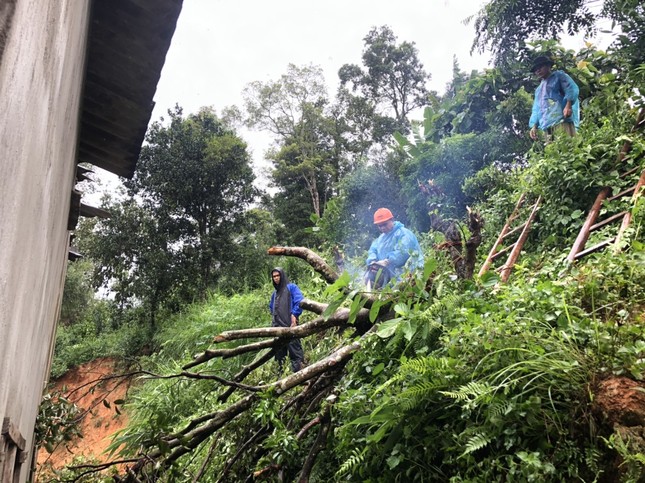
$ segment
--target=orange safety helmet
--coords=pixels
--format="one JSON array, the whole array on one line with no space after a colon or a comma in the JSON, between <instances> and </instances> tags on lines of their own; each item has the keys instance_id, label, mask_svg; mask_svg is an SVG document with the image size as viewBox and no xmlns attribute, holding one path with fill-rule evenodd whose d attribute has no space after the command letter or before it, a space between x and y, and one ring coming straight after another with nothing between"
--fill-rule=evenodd
<instances>
[{"instance_id":1,"label":"orange safety helmet","mask_svg":"<svg viewBox=\"0 0 645 483\"><path fill-rule=\"evenodd\" d=\"M374 224L377 224L385 222L394 218L393 214L392 213L389 209L385 208L378 208L374 214Z\"/></svg>"}]
</instances>

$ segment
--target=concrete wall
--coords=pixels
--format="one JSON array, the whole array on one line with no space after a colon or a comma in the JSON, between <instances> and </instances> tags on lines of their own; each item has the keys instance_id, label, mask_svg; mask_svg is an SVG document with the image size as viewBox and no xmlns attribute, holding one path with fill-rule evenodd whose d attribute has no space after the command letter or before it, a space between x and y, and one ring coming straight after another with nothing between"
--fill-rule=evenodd
<instances>
[{"instance_id":1,"label":"concrete wall","mask_svg":"<svg viewBox=\"0 0 645 483\"><path fill-rule=\"evenodd\" d=\"M15 8L6 37L0 68L0 202L0 421L9 416L31 448L33 426L48 373L56 322L59 314L67 256L68 234L66 227L74 176L79 114L90 4L90 0L15 0ZM20 481L24 481L28 475L29 457L23 466Z\"/></svg>"}]
</instances>

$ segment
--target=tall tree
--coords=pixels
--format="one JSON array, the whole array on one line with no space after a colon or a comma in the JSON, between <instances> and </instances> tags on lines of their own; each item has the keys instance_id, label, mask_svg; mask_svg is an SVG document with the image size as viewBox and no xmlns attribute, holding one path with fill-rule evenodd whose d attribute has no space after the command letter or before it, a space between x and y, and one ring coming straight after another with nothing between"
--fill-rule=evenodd
<instances>
[{"instance_id":1,"label":"tall tree","mask_svg":"<svg viewBox=\"0 0 645 483\"><path fill-rule=\"evenodd\" d=\"M143 204L165 228L172 237L169 242L182 245L185 255L191 259L200 295L217 280L217 269L226 259L238 221L247 206L254 198L256 191L253 185L254 176L245 142L219 120L211 109L204 108L197 113L184 118L179 107L169 113L171 123L167 127L158 122L153 124L147 136L147 145L143 148L134 178L126 184L131 196L141 199Z\"/></svg>"},{"instance_id":2,"label":"tall tree","mask_svg":"<svg viewBox=\"0 0 645 483\"><path fill-rule=\"evenodd\" d=\"M181 298L180 290L188 290L187 283L190 279L184 271L181 245L173 245L168 229L133 197L115 200L108 197L103 200L103 207L111 212L111 218L97 222L93 220L84 221L77 232L79 247L84 255L94 262L94 283L97 288L104 287L113 294L117 309L121 312L136 304L142 306L151 326L154 326L157 312L161 305L169 306L177 300L175 296ZM186 298L190 298L191 292Z\"/></svg>"},{"instance_id":3,"label":"tall tree","mask_svg":"<svg viewBox=\"0 0 645 483\"><path fill-rule=\"evenodd\" d=\"M125 200L109 202L107 208L114 214L111 219L100 222L94 231L95 237L83 247L100 265L99 280L112 289L124 304L135 300L148 305L152 318L159 307L172 301L180 302L203 296L208 288L214 285L222 274L235 260L231 255L235 250L236 233L246 208L255 196L254 177L246 144L208 108L184 117L180 107L169 111L169 123L155 122L150 128L133 179L126 182L127 196Z\"/></svg>"},{"instance_id":4,"label":"tall tree","mask_svg":"<svg viewBox=\"0 0 645 483\"><path fill-rule=\"evenodd\" d=\"M290 64L287 72L276 81L262 82L257 81L248 85L243 92L248 126L272 132L275 136L275 144L268 154L268 158L273 161L272 181L279 191L274 199L278 204L296 199L303 210L296 210L292 204L276 211L290 233L303 229L312 213L319 217L324 210L325 203L332 193L333 187L344 167L342 138L336 118L327 110L329 102L321 68L313 66L298 67ZM302 207L302 192L307 193L309 208Z\"/></svg>"},{"instance_id":5,"label":"tall tree","mask_svg":"<svg viewBox=\"0 0 645 483\"><path fill-rule=\"evenodd\" d=\"M371 30L364 39L364 48L362 56L363 68L353 64L345 64L340 68L339 73L342 87L350 86L352 92L358 92L371 103L377 115L374 120L375 137L380 138L397 130L407 131L408 123L408 114L413 110L426 104L429 96L426 84L430 77L426 72L418 57L418 52L413 42L403 42L397 45L397 38L389 26L382 26Z\"/></svg>"},{"instance_id":6,"label":"tall tree","mask_svg":"<svg viewBox=\"0 0 645 483\"><path fill-rule=\"evenodd\" d=\"M72 325L80 321L87 312L93 300L94 292L91 282L92 266L91 262L84 260L80 260L75 262L68 262L60 313L59 322L64 325Z\"/></svg>"}]
</instances>

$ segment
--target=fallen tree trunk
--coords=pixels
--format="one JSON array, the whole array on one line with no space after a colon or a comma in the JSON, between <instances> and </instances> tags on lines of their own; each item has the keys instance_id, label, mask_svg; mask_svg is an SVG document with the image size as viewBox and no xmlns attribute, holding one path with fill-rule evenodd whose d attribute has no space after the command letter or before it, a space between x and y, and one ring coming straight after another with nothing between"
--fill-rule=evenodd
<instances>
[{"instance_id":1,"label":"fallen tree trunk","mask_svg":"<svg viewBox=\"0 0 645 483\"><path fill-rule=\"evenodd\" d=\"M341 307L328 316L323 316L330 305L307 299L301 302L303 309L320 315L313 320L295 327L262 327L239 330L229 330L215 336L212 342L220 344L247 339L263 339L235 347L216 349L208 349L183 366L181 373L166 377L177 377L214 380L227 388L218 398L223 404L237 391L247 392L234 402L219 410L194 418L180 431L159 438L164 444L147 452L115 480L120 482L154 481L181 457L194 451L207 439L219 433L221 429L252 409L264 395L279 398L298 388L302 390L290 398L285 398L281 412L289 411L293 414L287 424L294 425L294 433L303 436L314 426L319 425L320 429L299 472L299 481L307 481L319 453L323 450L327 436L333 425L330 413L320 409L343 375L345 366L362 346L375 327L370 320L370 311L366 308L352 311ZM271 360L276 349L294 338L304 338L332 329L350 328L350 315L356 326L362 326L361 335L348 343L338 345L332 353L294 373L273 382L254 385L242 384L244 380L256 370ZM302 247L274 247L269 250L270 255L292 256L305 260L331 285L340 277L322 258L310 250ZM210 371L192 372L188 370L216 358L229 358L256 352L258 356L228 379ZM243 456L247 452L257 460L264 450L256 448L273 431L270 425L254 431L250 439L233 455L223 469L221 480ZM381 301L375 323L388 314L392 301ZM379 295L352 292L362 299L361 306L370 306ZM340 292L346 297L349 291L345 288ZM358 332L352 331L352 338Z\"/></svg>"},{"instance_id":2,"label":"fallen tree trunk","mask_svg":"<svg viewBox=\"0 0 645 483\"><path fill-rule=\"evenodd\" d=\"M186 429L165 440L164 448L152 451L137 461L127 474L116 481L134 482L130 473L140 474L145 466L154 465L166 468L180 457L192 451L210 436L214 434L226 424L232 421L242 413L250 409L259 396L256 392L244 397L223 410L217 411L199 419L199 424L190 423ZM341 348L329 356L303 369L276 382L258 387L264 391L272 391L278 396L349 360L355 351L360 349L362 342L367 335L366 334L358 340Z\"/></svg>"}]
</instances>

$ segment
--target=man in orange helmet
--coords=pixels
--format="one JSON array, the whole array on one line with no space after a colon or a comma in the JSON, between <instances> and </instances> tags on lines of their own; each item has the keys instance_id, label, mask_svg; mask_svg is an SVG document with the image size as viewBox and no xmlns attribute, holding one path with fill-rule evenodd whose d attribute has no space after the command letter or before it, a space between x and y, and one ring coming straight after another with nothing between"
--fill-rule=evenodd
<instances>
[{"instance_id":1,"label":"man in orange helmet","mask_svg":"<svg viewBox=\"0 0 645 483\"><path fill-rule=\"evenodd\" d=\"M386 284L392 279L399 280L401 275L404 271L407 262L409 270L423 268L424 260L419 243L415 235L400 222L394 220L392 212L386 208L379 208L374 214L374 223L382 234L370 245L367 261L366 283L371 287L379 288Z\"/></svg>"}]
</instances>

